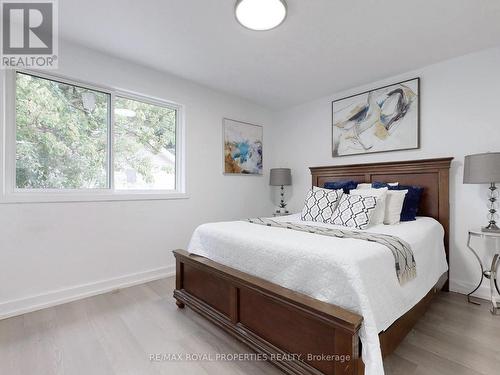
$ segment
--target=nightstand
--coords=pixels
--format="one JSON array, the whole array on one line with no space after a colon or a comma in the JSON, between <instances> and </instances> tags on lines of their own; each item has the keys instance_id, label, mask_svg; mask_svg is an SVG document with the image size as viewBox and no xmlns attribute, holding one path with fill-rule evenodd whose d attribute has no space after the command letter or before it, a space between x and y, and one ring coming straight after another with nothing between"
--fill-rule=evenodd
<instances>
[{"instance_id":1,"label":"nightstand","mask_svg":"<svg viewBox=\"0 0 500 375\"><path fill-rule=\"evenodd\" d=\"M495 294L495 290L499 295L500 293L497 280L497 270L500 256L498 247L495 248L494 252L495 252L491 266L489 270L485 270L481 259L471 245L471 239L475 237L483 239L494 239L497 246L497 241L500 240L500 233L484 232L479 229L477 230L469 230L468 237L467 246L475 256L479 263L481 268L481 279L475 289L467 295L468 302L479 305L479 302L471 301L470 296L481 286L482 282L485 277L490 280L490 292L492 308L490 310L493 315L499 315L500 309L499 301Z\"/></svg>"}]
</instances>

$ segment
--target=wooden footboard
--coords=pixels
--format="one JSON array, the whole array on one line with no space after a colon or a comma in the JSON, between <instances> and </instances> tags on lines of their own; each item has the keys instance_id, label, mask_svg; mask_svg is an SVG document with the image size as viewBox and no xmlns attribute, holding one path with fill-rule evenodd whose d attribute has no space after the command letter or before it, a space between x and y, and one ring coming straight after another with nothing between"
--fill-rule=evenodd
<instances>
[{"instance_id":1,"label":"wooden footboard","mask_svg":"<svg viewBox=\"0 0 500 375\"><path fill-rule=\"evenodd\" d=\"M359 374L363 372L363 365L359 357L360 350L358 332L362 322L362 317L344 309L320 301L219 264L202 257L191 255L182 250L174 251L177 269L175 297L179 307L188 306L238 339L288 374L327 374L331 375L350 374Z\"/></svg>"}]
</instances>

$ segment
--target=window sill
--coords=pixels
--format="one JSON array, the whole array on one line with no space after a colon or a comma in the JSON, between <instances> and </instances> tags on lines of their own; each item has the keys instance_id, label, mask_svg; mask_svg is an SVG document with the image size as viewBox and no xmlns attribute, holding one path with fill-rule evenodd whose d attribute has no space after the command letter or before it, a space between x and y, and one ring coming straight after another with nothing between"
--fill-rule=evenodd
<instances>
[{"instance_id":1,"label":"window sill","mask_svg":"<svg viewBox=\"0 0 500 375\"><path fill-rule=\"evenodd\" d=\"M45 192L15 192L6 194L0 198L0 204L33 203L49 203L82 202L102 202L125 201L138 201L161 200L166 200L189 199L190 197L187 193L175 192L96 192L92 193L70 192Z\"/></svg>"}]
</instances>

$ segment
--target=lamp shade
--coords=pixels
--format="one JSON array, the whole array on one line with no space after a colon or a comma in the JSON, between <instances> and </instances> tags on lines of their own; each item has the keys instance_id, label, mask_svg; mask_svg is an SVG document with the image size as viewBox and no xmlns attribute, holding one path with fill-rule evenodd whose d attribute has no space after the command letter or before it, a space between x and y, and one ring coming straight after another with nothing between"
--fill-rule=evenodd
<instances>
[{"instance_id":1,"label":"lamp shade","mask_svg":"<svg viewBox=\"0 0 500 375\"><path fill-rule=\"evenodd\" d=\"M463 182L475 184L500 182L500 152L493 152L491 153L484 153L465 156L464 163L464 173Z\"/></svg>"},{"instance_id":2,"label":"lamp shade","mask_svg":"<svg viewBox=\"0 0 500 375\"><path fill-rule=\"evenodd\" d=\"M275 168L270 170L270 185L273 186L291 185L291 169L287 168Z\"/></svg>"}]
</instances>

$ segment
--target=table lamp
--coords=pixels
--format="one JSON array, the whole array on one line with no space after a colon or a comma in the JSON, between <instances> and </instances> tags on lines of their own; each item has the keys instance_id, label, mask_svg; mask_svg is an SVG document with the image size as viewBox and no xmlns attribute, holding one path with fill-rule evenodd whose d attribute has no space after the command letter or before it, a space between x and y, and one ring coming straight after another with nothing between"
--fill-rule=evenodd
<instances>
[{"instance_id":1,"label":"table lamp","mask_svg":"<svg viewBox=\"0 0 500 375\"><path fill-rule=\"evenodd\" d=\"M496 208L497 204L496 203L498 196L496 182L500 182L500 152L493 152L489 153L484 153L465 156L464 163L464 173L463 182L469 184L482 184L489 183L489 212L488 214L489 224L481 229L486 232L496 232L500 233L500 229L495 222L498 217Z\"/></svg>"},{"instance_id":2,"label":"table lamp","mask_svg":"<svg viewBox=\"0 0 500 375\"><path fill-rule=\"evenodd\" d=\"M284 186L287 186L291 185L291 169L287 168L275 168L270 170L270 186L281 186L281 191L280 193L281 199L279 207L285 211L284 213L289 213L286 210L286 204L284 200Z\"/></svg>"}]
</instances>

